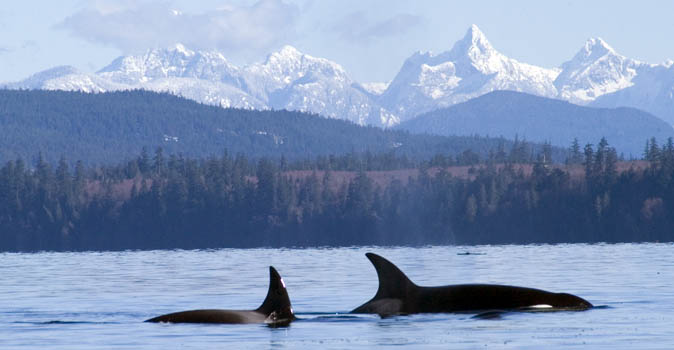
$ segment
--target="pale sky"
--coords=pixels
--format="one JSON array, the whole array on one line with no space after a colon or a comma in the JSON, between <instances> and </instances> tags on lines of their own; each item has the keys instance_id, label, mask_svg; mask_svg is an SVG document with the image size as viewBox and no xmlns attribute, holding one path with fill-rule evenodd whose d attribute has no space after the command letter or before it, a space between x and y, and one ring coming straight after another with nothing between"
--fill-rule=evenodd
<instances>
[{"instance_id":1,"label":"pale sky","mask_svg":"<svg viewBox=\"0 0 674 350\"><path fill-rule=\"evenodd\" d=\"M0 82L17 81L37 72L60 65L71 65L86 72L96 72L120 55L144 52L147 48L168 46L178 41L193 49L218 49L236 65L264 60L267 54L287 43L310 55L330 59L342 65L354 80L361 82L390 81L399 70L404 60L416 51L442 52L451 49L454 42L462 38L471 24L477 24L495 48L506 55L523 62L550 68L558 66L572 57L589 37L601 37L620 54L651 63L660 63L674 58L674 1L661 0L622 1L618 0L568 1L514 0L500 1L360 0L57 0L6 0L0 7Z\"/></svg>"}]
</instances>

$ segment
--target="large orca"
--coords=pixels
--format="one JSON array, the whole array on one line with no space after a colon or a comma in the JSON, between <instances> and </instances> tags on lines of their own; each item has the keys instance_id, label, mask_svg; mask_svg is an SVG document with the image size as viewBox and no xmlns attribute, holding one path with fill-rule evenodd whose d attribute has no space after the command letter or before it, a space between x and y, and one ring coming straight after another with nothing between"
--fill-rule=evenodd
<instances>
[{"instance_id":1,"label":"large orca","mask_svg":"<svg viewBox=\"0 0 674 350\"><path fill-rule=\"evenodd\" d=\"M372 253L366 253L367 258L373 263L378 275L379 285L377 293L371 300L351 311L351 313L372 313L384 316L425 313L480 312L496 310L500 311L531 310L585 310L591 308L592 304L577 296L565 293L553 293L538 289L501 285L477 284L467 284L432 287L417 286L400 270L392 263L380 256Z\"/></svg>"},{"instance_id":2,"label":"large orca","mask_svg":"<svg viewBox=\"0 0 674 350\"><path fill-rule=\"evenodd\" d=\"M233 324L256 323L265 323L274 326L281 326L286 325L293 321L295 318L284 282L279 274L274 267L270 266L270 279L268 292L264 301L260 307L254 310L231 310L209 309L184 311L163 315L146 320L146 322L194 323L212 323Z\"/></svg>"}]
</instances>

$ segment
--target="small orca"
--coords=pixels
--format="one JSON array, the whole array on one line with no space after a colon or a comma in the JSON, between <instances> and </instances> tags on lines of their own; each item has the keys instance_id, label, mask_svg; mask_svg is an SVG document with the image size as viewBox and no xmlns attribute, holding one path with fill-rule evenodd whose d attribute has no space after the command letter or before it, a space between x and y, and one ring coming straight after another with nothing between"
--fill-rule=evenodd
<instances>
[{"instance_id":1,"label":"small orca","mask_svg":"<svg viewBox=\"0 0 674 350\"><path fill-rule=\"evenodd\" d=\"M371 300L351 311L351 313L374 313L384 317L394 315L400 315L422 313L478 312L492 310L523 310L521 311L544 309L549 311L566 310L585 310L591 308L592 304L577 296L565 293L553 293L537 289L502 285L476 284L467 284L430 287L417 286L400 270L393 264L381 256L371 253L366 253L367 258L373 263L378 275L379 286L376 294Z\"/></svg>"},{"instance_id":2,"label":"small orca","mask_svg":"<svg viewBox=\"0 0 674 350\"><path fill-rule=\"evenodd\" d=\"M194 310L172 313L155 317L145 321L146 322L190 323L212 323L233 324L256 323L265 323L274 326L283 326L287 325L295 319L287 291L284 283L281 277L274 267L270 266L270 280L268 292L264 301L260 307L254 310L224 310L214 309Z\"/></svg>"}]
</instances>

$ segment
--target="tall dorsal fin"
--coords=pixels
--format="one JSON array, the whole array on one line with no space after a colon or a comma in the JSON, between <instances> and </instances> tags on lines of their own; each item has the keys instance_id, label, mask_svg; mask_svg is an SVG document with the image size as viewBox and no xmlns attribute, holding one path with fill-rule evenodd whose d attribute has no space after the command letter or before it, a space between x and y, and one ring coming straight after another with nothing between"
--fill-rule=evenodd
<instances>
[{"instance_id":1,"label":"tall dorsal fin","mask_svg":"<svg viewBox=\"0 0 674 350\"><path fill-rule=\"evenodd\" d=\"M399 268L385 258L373 253L366 253L366 257L371 261L375 268L378 276L379 286L376 295L372 300L387 298L404 298L411 289L417 287Z\"/></svg>"},{"instance_id":2,"label":"tall dorsal fin","mask_svg":"<svg viewBox=\"0 0 674 350\"><path fill-rule=\"evenodd\" d=\"M273 316L272 318L280 320L285 319L293 319L294 317L289 297L284 282L280 275L274 267L270 265L270 279L268 293L263 303L256 311L269 316Z\"/></svg>"}]
</instances>

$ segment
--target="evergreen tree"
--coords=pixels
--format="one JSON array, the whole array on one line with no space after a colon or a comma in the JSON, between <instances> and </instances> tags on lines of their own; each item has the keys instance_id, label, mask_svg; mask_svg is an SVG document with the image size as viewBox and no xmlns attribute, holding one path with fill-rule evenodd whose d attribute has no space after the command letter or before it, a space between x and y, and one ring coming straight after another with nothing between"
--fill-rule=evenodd
<instances>
[{"instance_id":1,"label":"evergreen tree","mask_svg":"<svg viewBox=\"0 0 674 350\"><path fill-rule=\"evenodd\" d=\"M150 173L151 167L150 162L150 158L147 149L147 147L143 147L141 151L141 153L138 159L138 168L142 175L146 176Z\"/></svg>"},{"instance_id":2,"label":"evergreen tree","mask_svg":"<svg viewBox=\"0 0 674 350\"><path fill-rule=\"evenodd\" d=\"M153 167L153 171L156 176L161 176L165 174L166 172L166 162L164 158L163 152L163 148L162 147L158 147L155 152Z\"/></svg>"},{"instance_id":3,"label":"evergreen tree","mask_svg":"<svg viewBox=\"0 0 674 350\"><path fill-rule=\"evenodd\" d=\"M592 144L586 144L584 148L584 163L583 163L585 171L585 177L588 182L594 177L594 169L596 168L594 164L595 158L593 149Z\"/></svg>"},{"instance_id":4,"label":"evergreen tree","mask_svg":"<svg viewBox=\"0 0 674 350\"><path fill-rule=\"evenodd\" d=\"M583 157L581 153L580 146L577 138L574 138L571 145L569 149L570 155L571 156L567 159L567 163L572 164L578 164L582 163Z\"/></svg>"},{"instance_id":5,"label":"evergreen tree","mask_svg":"<svg viewBox=\"0 0 674 350\"><path fill-rule=\"evenodd\" d=\"M647 149L645 153L645 159L652 162L658 161L660 157L660 148L658 145L657 141L654 137L650 139L650 142L647 142Z\"/></svg>"},{"instance_id":6,"label":"evergreen tree","mask_svg":"<svg viewBox=\"0 0 674 350\"><path fill-rule=\"evenodd\" d=\"M256 203L256 208L260 214L271 214L275 207L277 198L276 196L277 182L276 170L274 164L268 159L264 158L259 161L257 165L257 170L256 174L257 178Z\"/></svg>"}]
</instances>

